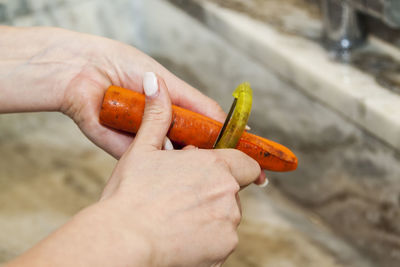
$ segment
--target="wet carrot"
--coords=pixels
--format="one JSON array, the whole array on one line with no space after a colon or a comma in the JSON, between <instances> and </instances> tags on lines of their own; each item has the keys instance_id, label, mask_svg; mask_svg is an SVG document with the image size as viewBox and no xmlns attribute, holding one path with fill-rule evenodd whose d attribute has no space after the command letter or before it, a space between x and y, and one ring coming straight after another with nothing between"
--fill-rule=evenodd
<instances>
[{"instance_id":1,"label":"wet carrot","mask_svg":"<svg viewBox=\"0 0 400 267\"><path fill-rule=\"evenodd\" d=\"M100 113L100 122L106 126L131 133L136 133L140 126L145 104L145 96L134 91L114 86L110 86L105 94ZM200 148L208 149L212 148L219 133L222 127L221 123L202 115L180 107L173 105L173 109L172 122L167 136L175 143L183 146L188 145L193 145ZM263 169L274 171L290 171L297 168L297 158L289 149L277 143L250 133L244 132L236 148L242 151L257 161Z\"/></svg>"}]
</instances>

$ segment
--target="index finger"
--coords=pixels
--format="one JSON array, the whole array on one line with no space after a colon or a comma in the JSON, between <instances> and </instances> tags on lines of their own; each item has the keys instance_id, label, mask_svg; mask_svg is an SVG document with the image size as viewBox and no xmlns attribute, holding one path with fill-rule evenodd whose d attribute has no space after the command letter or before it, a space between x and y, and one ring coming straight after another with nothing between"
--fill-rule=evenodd
<instances>
[{"instance_id":1,"label":"index finger","mask_svg":"<svg viewBox=\"0 0 400 267\"><path fill-rule=\"evenodd\" d=\"M217 154L219 157L225 161L230 169L231 173L235 178L240 186L243 187L248 185L252 183L257 180L260 175L261 171L259 164L255 160L244 153L236 149L216 149L212 151Z\"/></svg>"}]
</instances>

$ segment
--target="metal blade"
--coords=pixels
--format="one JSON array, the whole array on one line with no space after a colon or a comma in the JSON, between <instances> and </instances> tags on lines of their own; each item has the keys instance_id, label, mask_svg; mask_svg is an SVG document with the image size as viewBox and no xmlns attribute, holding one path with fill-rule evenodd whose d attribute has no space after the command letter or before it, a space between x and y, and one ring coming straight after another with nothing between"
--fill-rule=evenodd
<instances>
[{"instance_id":1,"label":"metal blade","mask_svg":"<svg viewBox=\"0 0 400 267\"><path fill-rule=\"evenodd\" d=\"M232 104L229 112L221 130L214 144L213 148L215 148L217 144L221 138L231 118L234 110L235 110L236 105L237 101L237 98L234 98L234 100Z\"/></svg>"}]
</instances>

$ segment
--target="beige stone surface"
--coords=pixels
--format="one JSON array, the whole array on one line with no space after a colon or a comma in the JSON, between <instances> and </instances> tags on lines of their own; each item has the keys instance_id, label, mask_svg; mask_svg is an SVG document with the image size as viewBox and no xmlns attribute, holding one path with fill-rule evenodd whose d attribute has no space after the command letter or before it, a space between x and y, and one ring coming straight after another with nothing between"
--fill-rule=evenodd
<instances>
[{"instance_id":1,"label":"beige stone surface","mask_svg":"<svg viewBox=\"0 0 400 267\"><path fill-rule=\"evenodd\" d=\"M6 261L22 253L64 223L76 212L96 201L116 161L85 139L73 122L60 114L50 113L34 114L0 115L0 262ZM264 190L254 186L241 193L244 212L243 222L240 228L240 243L238 248L225 265L229 267L242 266L303 266L318 267L345 266L334 262L336 257L326 250L319 247L318 243L308 237L306 232L294 225L292 221L284 216L278 205L273 205L274 199L284 204L283 199L279 200L279 193L272 188L270 194L265 194ZM307 216L301 217L302 224L308 224ZM334 238L329 242L337 242Z\"/></svg>"},{"instance_id":2,"label":"beige stone surface","mask_svg":"<svg viewBox=\"0 0 400 267\"><path fill-rule=\"evenodd\" d=\"M116 161L86 140L71 120L59 114L46 114L34 114L0 115L0 262L11 258L23 252L66 221L75 213L98 199L100 193Z\"/></svg>"},{"instance_id":3,"label":"beige stone surface","mask_svg":"<svg viewBox=\"0 0 400 267\"><path fill-rule=\"evenodd\" d=\"M335 255L320 244L308 236L308 233L301 231L301 227L285 217L273 203L280 198L278 193L272 188L266 189L262 189L252 186L244 191L241 196L243 201L244 217L239 229L239 235L240 241L237 249L228 260L225 265L227 267L240 267L244 266L255 267L296 267L300 266L315 267L328 267L355 266L353 260L342 262ZM300 222L306 224L310 223L305 215ZM333 236L328 242L337 242ZM291 209L284 203L286 212ZM316 229L315 234L319 234ZM266 195L263 191L267 191ZM299 212L298 210L293 213Z\"/></svg>"}]
</instances>

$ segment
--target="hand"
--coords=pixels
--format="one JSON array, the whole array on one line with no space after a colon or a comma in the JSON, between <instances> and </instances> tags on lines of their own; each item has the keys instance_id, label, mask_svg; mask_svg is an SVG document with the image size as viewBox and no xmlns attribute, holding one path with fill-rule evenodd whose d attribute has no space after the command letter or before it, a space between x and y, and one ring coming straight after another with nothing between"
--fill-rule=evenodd
<instances>
[{"instance_id":1,"label":"hand","mask_svg":"<svg viewBox=\"0 0 400 267\"><path fill-rule=\"evenodd\" d=\"M96 144L117 158L121 156L132 141L132 137L110 129L100 125L98 119L100 108L105 90L111 85L115 85L142 92L142 76L147 71L157 72L166 81L173 104L192 110L220 121L225 120L225 114L216 102L207 97L172 74L153 59L130 46L108 39L55 28L17 28L0 26L3 48L0 52L0 87L3 91L0 95L0 112L37 111L61 111L72 118L88 138ZM29 39L29 47L25 44Z\"/></svg>"},{"instance_id":2,"label":"hand","mask_svg":"<svg viewBox=\"0 0 400 267\"><path fill-rule=\"evenodd\" d=\"M147 71L157 72L167 82L172 103L192 110L222 122L225 118L225 114L216 102L205 96L172 74L151 58L132 47L109 39L78 33L56 28L20 28L0 26L0 32L2 36L2 48L0 52L0 113L9 112L34 111L62 111L74 120L86 136L96 144L117 158L122 155L132 141L132 137L100 125L98 118L104 92L111 84L142 92L142 75ZM261 184L267 181L263 171L256 183ZM29 46L26 46L26 40L29 40Z\"/></svg>"},{"instance_id":3,"label":"hand","mask_svg":"<svg viewBox=\"0 0 400 267\"><path fill-rule=\"evenodd\" d=\"M202 150L190 147L180 150L161 150L171 121L171 105L166 86L161 78L157 80L155 74L145 74L146 104L143 122L135 139L118 163L99 202L78 214L66 225L10 265L12 266L102 266L220 266L237 245L238 239L236 230L241 218L241 214L238 191L255 180L260 175L260 168L256 161L239 151L231 149L222 150Z\"/></svg>"},{"instance_id":4,"label":"hand","mask_svg":"<svg viewBox=\"0 0 400 267\"><path fill-rule=\"evenodd\" d=\"M240 189L256 180L260 174L260 168L257 162L240 151L231 149L223 150L200 150L193 147L187 147L181 151L162 151L161 149L171 121L171 106L166 85L162 80L151 82L147 80L156 78L154 74L147 74L145 85L153 85L160 89L158 93L154 93L146 98L146 106L142 125L134 141L119 162L102 196L102 201L107 203L111 210L122 210L121 214L114 214L126 222L126 229L134 225L148 238L152 252L154 266L220 266L235 247L238 241L236 230L241 218L239 199L237 194Z\"/></svg>"},{"instance_id":5,"label":"hand","mask_svg":"<svg viewBox=\"0 0 400 267\"><path fill-rule=\"evenodd\" d=\"M94 51L88 53L88 63L84 66L79 74L75 76L71 82L67 87L65 93L65 98L62 110L74 120L85 134L95 143L113 155L118 158L125 152L132 140L130 136L125 135L110 129L99 124L98 117L100 107L105 91L111 84L142 92L142 76L147 71L152 71L159 74L166 81L173 104L189 109L221 121L225 119L225 114L216 102L207 97L175 76L151 58L132 47L121 43L97 37L85 36L82 42L90 44L89 47L95 47Z\"/></svg>"}]
</instances>

